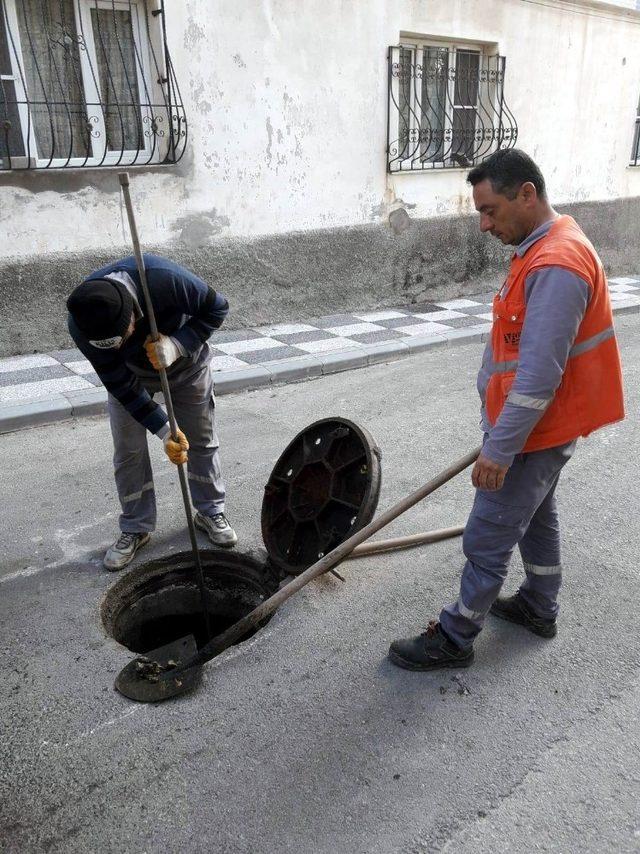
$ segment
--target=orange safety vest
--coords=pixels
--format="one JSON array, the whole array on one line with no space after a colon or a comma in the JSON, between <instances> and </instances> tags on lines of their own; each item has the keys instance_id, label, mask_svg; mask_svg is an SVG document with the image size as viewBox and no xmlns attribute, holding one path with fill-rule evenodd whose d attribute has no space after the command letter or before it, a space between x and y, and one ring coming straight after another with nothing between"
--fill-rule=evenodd
<instances>
[{"instance_id":1,"label":"orange safety vest","mask_svg":"<svg viewBox=\"0 0 640 854\"><path fill-rule=\"evenodd\" d=\"M620 357L614 331L611 303L604 268L594 248L575 221L569 216L559 216L545 237L533 244L522 257L514 254L506 282L494 299L492 337L493 358L492 373L487 387L486 410L489 421L494 426L507 400L516 404L547 410L530 434L523 450L529 452L561 445L625 417ZM569 355L561 382L551 402L526 398L511 392L518 365L520 339L526 314L525 281L529 273L551 266L561 267L574 273L587 283L591 292L588 305Z\"/></svg>"}]
</instances>

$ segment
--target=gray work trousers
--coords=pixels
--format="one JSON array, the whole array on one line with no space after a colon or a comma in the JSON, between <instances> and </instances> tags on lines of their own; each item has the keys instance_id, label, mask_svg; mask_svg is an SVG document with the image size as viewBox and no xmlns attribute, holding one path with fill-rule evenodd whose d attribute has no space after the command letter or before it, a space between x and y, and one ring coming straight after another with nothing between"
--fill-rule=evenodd
<instances>
[{"instance_id":1,"label":"gray work trousers","mask_svg":"<svg viewBox=\"0 0 640 854\"><path fill-rule=\"evenodd\" d=\"M548 619L555 618L558 612L557 598L561 584L560 527L555 493L561 470L571 457L577 444L573 442L555 448L517 455L508 471L502 489L492 492L478 489L464 533L463 550L467 560L463 570L458 601L441 610L440 622L445 633L462 648L468 648L482 628L486 614L497 597L507 574L508 567L515 545L519 546L524 566L526 578L519 591L526 603L537 616Z\"/></svg>"},{"instance_id":2,"label":"gray work trousers","mask_svg":"<svg viewBox=\"0 0 640 854\"><path fill-rule=\"evenodd\" d=\"M219 445L215 427L215 403L208 345L192 359L181 359L176 371L169 371L170 388L177 422L189 441L187 470L189 487L194 506L202 515L211 516L224 511L225 491L219 456ZM108 395L108 409L114 445L114 468L116 485L122 510L120 518L120 531L133 533L154 531L156 522L156 505L153 479L147 443L147 431L113 396ZM137 372L143 384L152 395L161 389L158 375Z\"/></svg>"}]
</instances>

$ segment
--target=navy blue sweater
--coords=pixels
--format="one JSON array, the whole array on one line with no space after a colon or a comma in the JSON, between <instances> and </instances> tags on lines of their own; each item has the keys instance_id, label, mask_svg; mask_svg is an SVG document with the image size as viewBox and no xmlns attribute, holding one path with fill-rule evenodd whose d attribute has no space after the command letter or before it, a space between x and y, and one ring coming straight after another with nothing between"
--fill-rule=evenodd
<instances>
[{"instance_id":1,"label":"navy blue sweater","mask_svg":"<svg viewBox=\"0 0 640 854\"><path fill-rule=\"evenodd\" d=\"M137 375L128 367L127 362L147 371L153 371L143 345L150 332L145 303L135 258L130 256L93 272L85 281L100 279L114 272L126 272L134 282L143 316L137 320L134 333L117 349L102 349L92 346L69 314L68 321L69 331L78 348L91 363L107 391L119 401L135 419L152 433L159 433L168 421L167 415L146 390ZM159 332L172 337L190 354L196 352L215 330L221 326L229 310L228 301L191 272L167 259L145 253L144 258L147 280Z\"/></svg>"}]
</instances>

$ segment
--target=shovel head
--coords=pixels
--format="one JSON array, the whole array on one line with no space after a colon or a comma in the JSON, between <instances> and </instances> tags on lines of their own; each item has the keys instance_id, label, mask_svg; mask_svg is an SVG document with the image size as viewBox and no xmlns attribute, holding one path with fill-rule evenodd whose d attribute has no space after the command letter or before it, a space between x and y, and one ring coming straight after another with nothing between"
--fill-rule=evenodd
<instances>
[{"instance_id":1,"label":"shovel head","mask_svg":"<svg viewBox=\"0 0 640 854\"><path fill-rule=\"evenodd\" d=\"M131 661L118 675L115 681L115 687L121 694L135 701L147 703L160 702L194 689L199 684L202 668L198 663L182 670L182 665L197 655L198 651L194 636L189 635L154 650Z\"/></svg>"}]
</instances>

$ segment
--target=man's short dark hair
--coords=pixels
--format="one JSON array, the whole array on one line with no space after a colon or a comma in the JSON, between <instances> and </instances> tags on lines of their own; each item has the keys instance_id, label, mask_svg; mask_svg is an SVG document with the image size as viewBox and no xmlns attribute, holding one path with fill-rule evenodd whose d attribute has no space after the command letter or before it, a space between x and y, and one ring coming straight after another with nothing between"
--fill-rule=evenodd
<instances>
[{"instance_id":1,"label":"man's short dark hair","mask_svg":"<svg viewBox=\"0 0 640 854\"><path fill-rule=\"evenodd\" d=\"M546 199L546 189L544 177L536 163L525 153L518 149L503 149L495 152L470 171L467 177L467 182L474 186L484 180L489 180L495 193L501 194L510 199L514 199L523 184L529 182L533 184L540 198Z\"/></svg>"}]
</instances>

